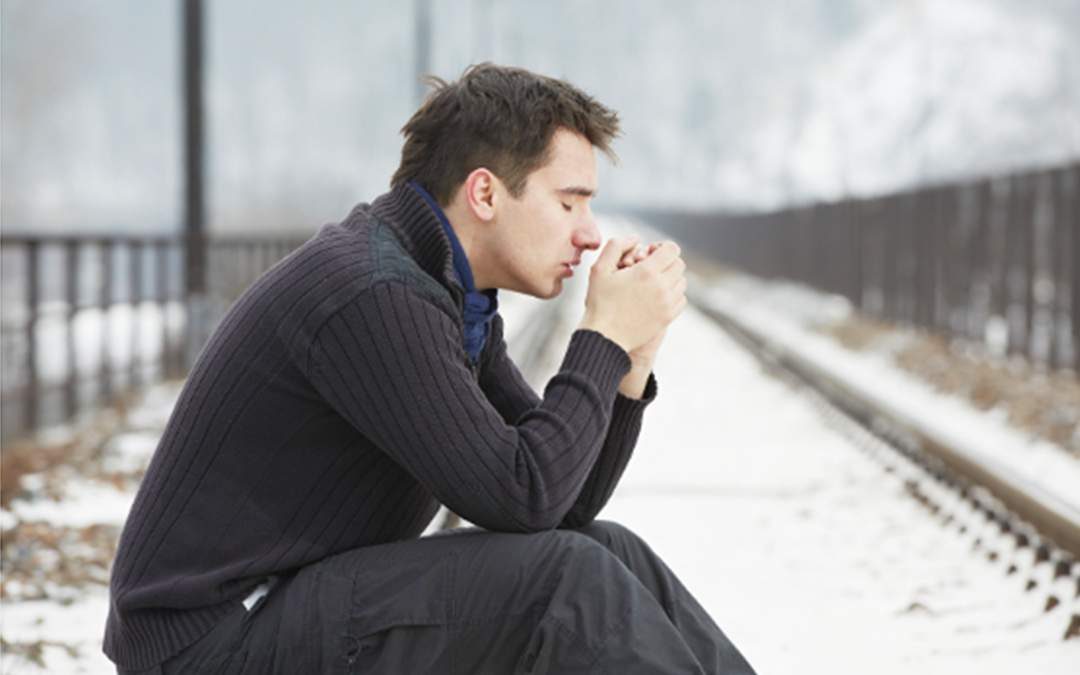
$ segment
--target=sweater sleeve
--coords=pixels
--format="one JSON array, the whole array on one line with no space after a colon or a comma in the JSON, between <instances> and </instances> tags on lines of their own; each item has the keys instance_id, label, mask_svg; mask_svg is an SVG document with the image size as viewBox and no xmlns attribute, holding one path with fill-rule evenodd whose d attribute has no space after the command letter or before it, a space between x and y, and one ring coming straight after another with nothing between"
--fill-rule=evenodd
<instances>
[{"instance_id":1,"label":"sweater sleeve","mask_svg":"<svg viewBox=\"0 0 1080 675\"><path fill-rule=\"evenodd\" d=\"M616 392L611 418L598 459L592 466L584 486L570 510L561 522L559 526L577 528L590 523L608 502L631 458L639 434L644 409L656 398L657 388L655 376L650 373L642 399L633 399ZM490 356L485 360L480 380L483 390L507 422L511 423L527 411L542 403L509 356L503 334L501 317L497 316L491 336L492 341Z\"/></svg>"},{"instance_id":2,"label":"sweater sleeve","mask_svg":"<svg viewBox=\"0 0 1080 675\"><path fill-rule=\"evenodd\" d=\"M644 410L656 397L657 386L654 374L650 373L643 396L640 400L627 397L617 392L610 424L598 461L594 464L583 489L573 506L561 523L562 527L579 528L593 521L610 499L630 460L637 441Z\"/></svg>"},{"instance_id":3,"label":"sweater sleeve","mask_svg":"<svg viewBox=\"0 0 1080 675\"><path fill-rule=\"evenodd\" d=\"M509 355L504 335L504 325L501 315L496 314L492 320L488 347L481 362L479 383L485 394L502 416L507 423L512 424L522 415L541 404L541 400L532 387L526 380Z\"/></svg>"},{"instance_id":4,"label":"sweater sleeve","mask_svg":"<svg viewBox=\"0 0 1080 675\"><path fill-rule=\"evenodd\" d=\"M574 504L603 445L618 384L631 365L623 349L596 331L576 330L558 373L549 381L540 405L521 415L513 424L506 422L484 393L468 364L457 322L422 293L398 280L380 281L326 320L316 333L309 350L309 376L316 389L334 409L449 508L475 524L490 530L527 532L555 528Z\"/></svg>"}]
</instances>

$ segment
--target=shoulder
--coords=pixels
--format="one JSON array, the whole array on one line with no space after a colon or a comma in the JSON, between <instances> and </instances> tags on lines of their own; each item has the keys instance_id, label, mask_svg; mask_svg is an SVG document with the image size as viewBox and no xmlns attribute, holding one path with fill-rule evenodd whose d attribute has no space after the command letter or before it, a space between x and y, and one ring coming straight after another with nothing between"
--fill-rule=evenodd
<instances>
[{"instance_id":1,"label":"shoulder","mask_svg":"<svg viewBox=\"0 0 1080 675\"><path fill-rule=\"evenodd\" d=\"M375 287L388 284L406 287L451 315L455 315L455 302L451 292L423 269L407 251L392 223L380 219L361 207L357 207L344 222L324 225L295 255L295 265L305 267L305 273L296 276L309 301L305 302L311 313L304 321L319 323L354 301L359 301Z\"/></svg>"},{"instance_id":2,"label":"shoulder","mask_svg":"<svg viewBox=\"0 0 1080 675\"><path fill-rule=\"evenodd\" d=\"M277 329L298 354L304 354L324 324L350 306L385 303L391 290L397 308L407 305L419 311L435 311L456 323L461 320L451 292L427 273L409 254L391 223L379 219L357 207L346 221L323 226L316 235L295 252L293 265L304 269L292 275L298 281L287 291L297 302L291 302Z\"/></svg>"},{"instance_id":3,"label":"shoulder","mask_svg":"<svg viewBox=\"0 0 1080 675\"><path fill-rule=\"evenodd\" d=\"M452 316L457 316L454 299L449 290L425 271L421 267L408 253L390 224L382 221L375 221L372 225L368 236L369 246L373 253L372 273L368 281L369 288L381 284L394 284L403 286Z\"/></svg>"}]
</instances>

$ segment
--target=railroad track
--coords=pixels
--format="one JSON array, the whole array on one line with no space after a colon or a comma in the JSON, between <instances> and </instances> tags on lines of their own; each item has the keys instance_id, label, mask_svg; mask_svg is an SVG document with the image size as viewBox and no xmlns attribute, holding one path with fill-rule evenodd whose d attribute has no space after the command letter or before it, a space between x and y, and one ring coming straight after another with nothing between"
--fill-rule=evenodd
<instances>
[{"instance_id":1,"label":"railroad track","mask_svg":"<svg viewBox=\"0 0 1080 675\"><path fill-rule=\"evenodd\" d=\"M906 491L943 525L970 539L973 554L984 556L988 564L999 566L1005 578L1014 579L1024 596L1035 599L1042 611L1062 615L1062 639L1080 639L1080 511L1059 497L938 434L930 427L879 400L852 382L790 348L706 299L692 280L688 297L694 306L717 323L759 359L768 370L801 391L821 413L826 421L889 472L900 474Z\"/></svg>"}]
</instances>

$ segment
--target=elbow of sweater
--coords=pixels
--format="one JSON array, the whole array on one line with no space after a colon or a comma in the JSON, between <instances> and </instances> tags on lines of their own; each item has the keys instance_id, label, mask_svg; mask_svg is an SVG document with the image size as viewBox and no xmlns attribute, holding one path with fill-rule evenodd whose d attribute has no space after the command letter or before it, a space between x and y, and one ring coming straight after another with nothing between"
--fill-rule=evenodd
<instances>
[{"instance_id":1,"label":"elbow of sweater","mask_svg":"<svg viewBox=\"0 0 1080 675\"><path fill-rule=\"evenodd\" d=\"M568 529L579 529L588 525L595 520L597 514L591 510L587 511L583 509L571 509L560 522L558 527Z\"/></svg>"},{"instance_id":2,"label":"elbow of sweater","mask_svg":"<svg viewBox=\"0 0 1080 675\"><path fill-rule=\"evenodd\" d=\"M548 512L535 515L527 524L529 532L539 532L552 530L556 529L563 519L563 514Z\"/></svg>"},{"instance_id":3,"label":"elbow of sweater","mask_svg":"<svg viewBox=\"0 0 1080 675\"><path fill-rule=\"evenodd\" d=\"M529 507L517 509L510 521L500 523L502 530L522 533L534 533L556 529L566 515L567 509L550 508L554 505L532 503Z\"/></svg>"},{"instance_id":4,"label":"elbow of sweater","mask_svg":"<svg viewBox=\"0 0 1080 675\"><path fill-rule=\"evenodd\" d=\"M531 514L524 516L520 516L512 519L498 518L487 520L475 519L470 521L488 531L525 534L531 534L556 529L561 521L550 517L546 514L536 514L534 518Z\"/></svg>"},{"instance_id":5,"label":"elbow of sweater","mask_svg":"<svg viewBox=\"0 0 1080 675\"><path fill-rule=\"evenodd\" d=\"M529 505L522 509L516 514L515 523L521 533L534 533L556 529L566 516L569 510L570 504L563 506L550 500L550 495L544 493L529 501Z\"/></svg>"}]
</instances>

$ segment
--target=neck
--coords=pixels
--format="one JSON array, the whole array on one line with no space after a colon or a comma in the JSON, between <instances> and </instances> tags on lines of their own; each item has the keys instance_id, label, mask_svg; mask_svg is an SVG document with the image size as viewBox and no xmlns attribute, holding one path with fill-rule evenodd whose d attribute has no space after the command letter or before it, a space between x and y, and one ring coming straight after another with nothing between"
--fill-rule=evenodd
<instances>
[{"instance_id":1,"label":"neck","mask_svg":"<svg viewBox=\"0 0 1080 675\"><path fill-rule=\"evenodd\" d=\"M488 271L486 250L479 229L479 225L470 219L471 214L461 208L456 203L442 209L468 259L476 289L480 291L496 288Z\"/></svg>"}]
</instances>

